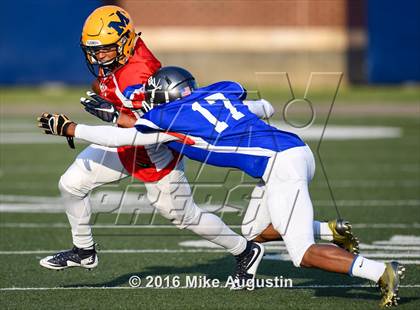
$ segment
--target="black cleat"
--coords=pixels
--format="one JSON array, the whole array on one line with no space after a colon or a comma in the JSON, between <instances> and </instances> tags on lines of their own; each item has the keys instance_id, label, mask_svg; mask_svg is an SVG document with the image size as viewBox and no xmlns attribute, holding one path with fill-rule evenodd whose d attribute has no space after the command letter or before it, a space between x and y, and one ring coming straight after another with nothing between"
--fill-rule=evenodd
<instances>
[{"instance_id":1,"label":"black cleat","mask_svg":"<svg viewBox=\"0 0 420 310\"><path fill-rule=\"evenodd\" d=\"M253 281L255 277L258 267L264 254L264 248L261 244L249 241L248 240L247 246L244 252L239 255L235 256L236 262L236 268L235 273L233 276L233 284L231 287L232 290L237 290L245 288L253 289Z\"/></svg>"},{"instance_id":2,"label":"black cleat","mask_svg":"<svg viewBox=\"0 0 420 310\"><path fill-rule=\"evenodd\" d=\"M65 269L71 267L80 267L88 269L94 269L98 264L98 257L95 248L91 249L84 249L78 248L75 246L70 250L60 252L52 256L48 256L40 260L40 265L46 268L54 270L60 270Z\"/></svg>"}]
</instances>

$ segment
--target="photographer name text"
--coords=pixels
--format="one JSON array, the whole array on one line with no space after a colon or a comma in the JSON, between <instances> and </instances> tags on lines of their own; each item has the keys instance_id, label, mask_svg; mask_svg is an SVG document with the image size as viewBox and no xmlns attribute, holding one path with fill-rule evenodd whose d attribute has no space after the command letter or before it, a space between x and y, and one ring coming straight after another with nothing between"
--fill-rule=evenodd
<instances>
[{"instance_id":1,"label":"photographer name text","mask_svg":"<svg viewBox=\"0 0 420 310\"><path fill-rule=\"evenodd\" d=\"M256 288L289 288L293 287L293 281L289 278L283 278L283 276L277 276L273 278L266 278L242 280L242 281L229 276L225 282L218 279L213 279L203 275L184 275L186 276L172 275L162 276L156 275L152 276L150 275L141 277L137 275L134 275L129 278L129 285L133 288L187 288L196 289L223 288L238 289L245 288L249 290L252 290Z\"/></svg>"}]
</instances>

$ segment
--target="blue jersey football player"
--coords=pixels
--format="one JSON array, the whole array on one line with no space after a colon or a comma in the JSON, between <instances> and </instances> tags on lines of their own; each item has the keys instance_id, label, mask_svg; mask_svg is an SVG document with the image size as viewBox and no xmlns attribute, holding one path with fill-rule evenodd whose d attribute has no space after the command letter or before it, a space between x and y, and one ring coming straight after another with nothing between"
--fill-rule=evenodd
<instances>
[{"instance_id":1,"label":"blue jersey football player","mask_svg":"<svg viewBox=\"0 0 420 310\"><path fill-rule=\"evenodd\" d=\"M135 128L117 128L113 127L77 125L61 115L44 116L44 123L52 133L67 136L73 136L95 143L109 146L132 145L154 145L158 146L162 143L194 160L215 166L237 168L262 181L254 190L253 197L259 197L257 205L250 205L253 214L244 217L256 219L244 223L243 231L248 238L253 239L270 225L283 239L291 259L296 267L311 267L333 272L348 274L377 282L381 288L382 299L381 306L397 305L399 281L405 268L397 262L385 263L374 261L332 245L314 243L313 208L308 189L308 185L314 175L315 163L311 150L297 135L277 129L260 120L244 103L246 92L238 83L226 81L217 83L201 88L197 87L193 76L186 70L176 67L164 67L150 77L145 88L145 97L151 109L136 121Z\"/></svg>"}]
</instances>

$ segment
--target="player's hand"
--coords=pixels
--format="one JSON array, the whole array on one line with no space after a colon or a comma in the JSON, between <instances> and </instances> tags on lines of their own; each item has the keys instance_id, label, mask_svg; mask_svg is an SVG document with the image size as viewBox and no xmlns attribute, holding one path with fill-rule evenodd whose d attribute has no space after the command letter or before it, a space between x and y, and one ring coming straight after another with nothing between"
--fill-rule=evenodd
<instances>
[{"instance_id":1,"label":"player's hand","mask_svg":"<svg viewBox=\"0 0 420 310\"><path fill-rule=\"evenodd\" d=\"M110 122L115 123L119 116L119 112L112 103L104 99L92 91L88 91L87 94L90 98L86 98L82 97L80 99L81 104L84 106L86 111L95 116L106 122Z\"/></svg>"},{"instance_id":2,"label":"player's hand","mask_svg":"<svg viewBox=\"0 0 420 310\"><path fill-rule=\"evenodd\" d=\"M70 136L67 132L67 130L70 124L74 124L66 115L62 114L54 114L44 113L39 117L37 118L38 122L38 127L43 129L45 133L46 134L50 134L62 136Z\"/></svg>"},{"instance_id":3,"label":"player's hand","mask_svg":"<svg viewBox=\"0 0 420 310\"><path fill-rule=\"evenodd\" d=\"M38 127L44 130L45 134L49 134L62 136L66 136L69 146L74 149L75 148L73 138L70 134L68 130L71 124L75 125L75 123L71 121L68 117L63 114L54 114L44 113L39 117L37 119L38 123Z\"/></svg>"}]
</instances>

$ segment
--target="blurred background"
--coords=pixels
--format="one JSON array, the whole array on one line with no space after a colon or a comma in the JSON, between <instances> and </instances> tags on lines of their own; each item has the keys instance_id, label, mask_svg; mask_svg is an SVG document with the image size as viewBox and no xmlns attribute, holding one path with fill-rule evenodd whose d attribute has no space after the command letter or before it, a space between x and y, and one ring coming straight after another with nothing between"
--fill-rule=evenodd
<instances>
[{"instance_id":1,"label":"blurred background","mask_svg":"<svg viewBox=\"0 0 420 310\"><path fill-rule=\"evenodd\" d=\"M351 84L418 83L420 79L420 4L417 0L403 0L397 6L393 0L304 0L252 1L224 0L214 1L180 0L168 1L126 0L112 1L90 0L43 0L37 1L21 0L2 3L1 22L2 43L0 66L0 84L5 85L38 85L47 83L88 84L91 78L84 64L83 56L79 46L79 39L84 20L94 8L107 4L117 4L126 9L131 15L138 31L142 31L145 42L164 64L176 64L190 68L203 83L225 79L233 79L249 83L255 82L255 72L288 72L294 85L305 85L310 72L344 72L344 82Z\"/></svg>"}]
</instances>

